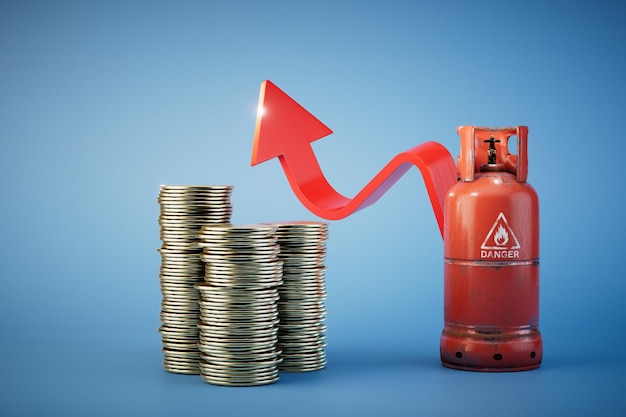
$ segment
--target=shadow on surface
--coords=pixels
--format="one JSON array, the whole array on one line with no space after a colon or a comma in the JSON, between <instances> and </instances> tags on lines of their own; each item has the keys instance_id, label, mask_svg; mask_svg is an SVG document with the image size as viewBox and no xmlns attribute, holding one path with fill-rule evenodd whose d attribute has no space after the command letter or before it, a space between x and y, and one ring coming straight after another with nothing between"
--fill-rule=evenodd
<instances>
[{"instance_id":1,"label":"shadow on surface","mask_svg":"<svg viewBox=\"0 0 626 417\"><path fill-rule=\"evenodd\" d=\"M330 381L345 383L366 383L372 379L380 380L381 376L390 375L397 377L401 375L408 376L414 375L416 376L425 371L432 372L445 369L441 366L438 357L433 357L419 353L411 354L405 352L393 353L386 351L355 351L333 350L327 353L328 362L326 368L320 371L299 373L281 373L281 379L292 384L302 383L307 384Z\"/></svg>"}]
</instances>

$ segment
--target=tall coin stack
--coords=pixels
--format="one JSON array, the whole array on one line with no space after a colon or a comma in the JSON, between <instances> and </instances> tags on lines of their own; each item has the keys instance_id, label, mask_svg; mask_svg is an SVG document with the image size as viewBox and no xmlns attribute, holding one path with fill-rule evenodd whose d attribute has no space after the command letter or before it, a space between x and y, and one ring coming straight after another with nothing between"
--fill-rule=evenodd
<instances>
[{"instance_id":1,"label":"tall coin stack","mask_svg":"<svg viewBox=\"0 0 626 417\"><path fill-rule=\"evenodd\" d=\"M282 361L279 368L283 372L298 372L319 370L326 366L325 317L326 313L325 302L326 297L325 274L326 243L328 235L328 224L314 221L293 221L295 222L269 223L278 226L276 234L280 248L280 258L283 262L283 284L279 288L279 333L278 346L282 351Z\"/></svg>"},{"instance_id":2,"label":"tall coin stack","mask_svg":"<svg viewBox=\"0 0 626 417\"><path fill-rule=\"evenodd\" d=\"M199 257L201 249L195 245L196 234L204 224L229 223L232 212L230 198L233 186L185 186L163 185L160 189L158 200L160 207L159 223L162 246L157 250L161 253L160 283L162 295L159 332L162 338L163 364L165 370L176 373L199 374L200 352L198 347L199 335L197 324L199 317L198 291L193 285L204 280L204 264Z\"/></svg>"},{"instance_id":3,"label":"tall coin stack","mask_svg":"<svg viewBox=\"0 0 626 417\"><path fill-rule=\"evenodd\" d=\"M277 349L278 331L278 286L282 284L282 263L278 257L279 248L275 234L277 227L269 225L204 225L198 234L198 245L204 249L200 257L205 263L205 282L194 285L200 292L200 335L199 346L201 354L200 373L205 382L218 385L245 386L269 384L278 381L278 366L281 352Z\"/></svg>"}]
</instances>

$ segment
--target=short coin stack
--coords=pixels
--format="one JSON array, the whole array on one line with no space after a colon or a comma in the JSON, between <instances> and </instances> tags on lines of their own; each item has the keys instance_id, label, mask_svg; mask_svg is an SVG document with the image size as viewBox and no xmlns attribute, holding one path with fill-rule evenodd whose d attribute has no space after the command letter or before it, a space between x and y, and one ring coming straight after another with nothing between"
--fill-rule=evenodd
<instances>
[{"instance_id":1,"label":"short coin stack","mask_svg":"<svg viewBox=\"0 0 626 417\"><path fill-rule=\"evenodd\" d=\"M204 279L204 263L199 259L200 248L195 245L196 234L204 224L229 223L232 211L230 197L233 186L186 186L164 185L160 188L158 199L160 206L159 222L162 245L158 250L161 255L160 281L162 297L160 318L162 323L159 329L162 339L164 360L163 365L168 372L191 374L198 374L200 354L198 347L199 334L197 324L199 316L198 291L193 286Z\"/></svg>"},{"instance_id":2,"label":"short coin stack","mask_svg":"<svg viewBox=\"0 0 626 417\"><path fill-rule=\"evenodd\" d=\"M270 223L278 227L276 234L280 248L280 258L283 262L283 284L279 289L279 333L278 346L282 351L282 362L279 367L280 371L291 372L313 371L324 368L326 364L325 319L326 312L325 305L326 294L325 273L326 242L328 235L328 224L314 221L296 221L292 222Z\"/></svg>"},{"instance_id":3,"label":"short coin stack","mask_svg":"<svg viewBox=\"0 0 626 417\"><path fill-rule=\"evenodd\" d=\"M199 347L201 352L200 373L205 382L218 385L247 386L268 384L278 381L278 366L281 352L277 349L278 317L278 287L282 282L282 263L278 257L279 249L275 235L276 227L269 225L204 225L198 234L198 245L204 249L200 257L206 264L205 282L194 285L200 292L200 334Z\"/></svg>"}]
</instances>

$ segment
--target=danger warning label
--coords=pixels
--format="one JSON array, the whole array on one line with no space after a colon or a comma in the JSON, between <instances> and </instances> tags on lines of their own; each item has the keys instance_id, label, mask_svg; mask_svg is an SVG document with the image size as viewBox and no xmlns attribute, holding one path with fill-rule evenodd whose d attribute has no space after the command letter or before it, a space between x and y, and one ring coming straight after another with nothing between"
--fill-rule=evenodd
<instances>
[{"instance_id":1,"label":"danger warning label","mask_svg":"<svg viewBox=\"0 0 626 417\"><path fill-rule=\"evenodd\" d=\"M503 212L500 212L488 233L481 246L481 259L510 259L519 258L519 254L520 244L514 232L508 223L508 221Z\"/></svg>"}]
</instances>

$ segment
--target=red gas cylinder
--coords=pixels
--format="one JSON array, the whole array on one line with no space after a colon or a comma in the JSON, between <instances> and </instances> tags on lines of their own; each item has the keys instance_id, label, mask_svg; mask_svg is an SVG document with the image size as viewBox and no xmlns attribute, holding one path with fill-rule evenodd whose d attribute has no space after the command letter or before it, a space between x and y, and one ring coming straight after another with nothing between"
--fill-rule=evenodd
<instances>
[{"instance_id":1,"label":"red gas cylinder","mask_svg":"<svg viewBox=\"0 0 626 417\"><path fill-rule=\"evenodd\" d=\"M517 371L538 368L542 360L542 339L538 328L539 314L539 209L537 193L527 181L527 127L493 128L462 126L457 129L461 142L458 169L459 181L449 189L445 202L444 217L444 327L441 338L440 352L442 364L450 368L479 371ZM509 140L517 139L517 154L509 153Z\"/></svg>"}]
</instances>

